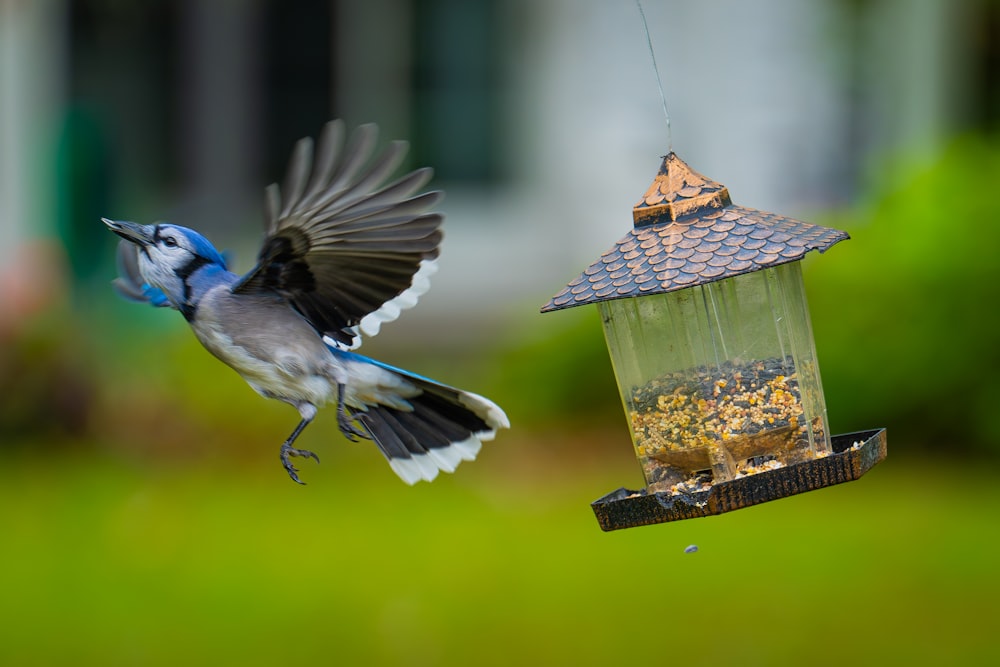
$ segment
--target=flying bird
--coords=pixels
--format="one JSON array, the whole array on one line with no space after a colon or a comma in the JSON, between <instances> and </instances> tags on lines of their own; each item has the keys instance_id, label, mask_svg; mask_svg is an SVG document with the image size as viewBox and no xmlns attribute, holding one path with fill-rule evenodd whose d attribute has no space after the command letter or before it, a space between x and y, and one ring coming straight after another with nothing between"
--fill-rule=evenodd
<instances>
[{"instance_id":1,"label":"flying bird","mask_svg":"<svg viewBox=\"0 0 1000 667\"><path fill-rule=\"evenodd\" d=\"M441 469L452 473L462 460L474 460L482 445L510 423L502 409L488 399L354 353L364 338L376 335L383 323L393 321L426 291L440 250L442 214L432 211L444 194L439 191L420 192L432 176L431 168L418 169L387 183L409 149L406 142L396 140L376 155L377 127L360 125L345 142L345 126L339 119L325 125L316 149L310 137L296 143L283 187L273 184L266 189L265 236L254 267L243 276L230 271L225 258L201 233L169 222L147 225L101 218L105 225L121 238L117 254L119 276L113 283L119 294L131 300L179 310L204 348L241 375L258 394L296 407L301 420L280 447L280 459L291 480L302 484L291 457L319 458L314 452L293 445L324 403L335 402L340 431L350 440L372 439L398 476L409 484L433 480Z\"/></svg>"}]
</instances>

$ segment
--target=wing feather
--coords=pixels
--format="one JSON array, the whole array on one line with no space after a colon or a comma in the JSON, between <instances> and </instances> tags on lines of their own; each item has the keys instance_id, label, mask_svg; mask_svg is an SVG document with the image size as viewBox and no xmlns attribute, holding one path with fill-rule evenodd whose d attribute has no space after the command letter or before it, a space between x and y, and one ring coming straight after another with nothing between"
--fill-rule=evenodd
<instances>
[{"instance_id":1,"label":"wing feather","mask_svg":"<svg viewBox=\"0 0 1000 667\"><path fill-rule=\"evenodd\" d=\"M320 139L320 146L306 195L304 200L309 201L319 196L326 190L326 186L330 182L336 166L338 156L342 153L345 133L344 123L339 119L325 124Z\"/></svg>"},{"instance_id":2,"label":"wing feather","mask_svg":"<svg viewBox=\"0 0 1000 667\"><path fill-rule=\"evenodd\" d=\"M265 231L270 234L276 231L276 224L281 217L280 212L281 208L280 197L280 190L277 184L270 184L265 191Z\"/></svg>"},{"instance_id":3,"label":"wing feather","mask_svg":"<svg viewBox=\"0 0 1000 667\"><path fill-rule=\"evenodd\" d=\"M377 127L373 124L365 124L358 127L353 133L344 152L343 160L337 162L330 180L324 190L341 191L353 180L356 173L370 158L375 146L377 138Z\"/></svg>"},{"instance_id":4,"label":"wing feather","mask_svg":"<svg viewBox=\"0 0 1000 667\"><path fill-rule=\"evenodd\" d=\"M405 157L409 145L401 140L390 143L374 157L378 133L376 125L360 125L345 143L343 121L332 121L323 128L316 152L311 138L296 143L282 187L272 184L265 191L265 238L255 267L232 288L237 292L275 291L286 297L320 333L347 348L359 344L359 329L371 335L379 326L358 327L362 321L378 323L395 320L400 310L412 306L428 286L426 278L440 248L442 215L432 211L444 194L438 191L421 192L433 174L429 168L416 169L386 184Z\"/></svg>"},{"instance_id":5,"label":"wing feather","mask_svg":"<svg viewBox=\"0 0 1000 667\"><path fill-rule=\"evenodd\" d=\"M295 146L286 178L282 189L284 204L280 214L282 218L289 216L296 210L305 190L313 159L313 144L311 139L306 138L298 141Z\"/></svg>"},{"instance_id":6,"label":"wing feather","mask_svg":"<svg viewBox=\"0 0 1000 667\"><path fill-rule=\"evenodd\" d=\"M428 168L421 168L374 192L359 198L345 198L342 192L338 192L336 198L329 202L321 208L317 205L316 209L308 212L317 219L324 219L331 216L339 216L357 213L372 214L399 205L404 205L419 197L410 197L428 182L433 172Z\"/></svg>"}]
</instances>

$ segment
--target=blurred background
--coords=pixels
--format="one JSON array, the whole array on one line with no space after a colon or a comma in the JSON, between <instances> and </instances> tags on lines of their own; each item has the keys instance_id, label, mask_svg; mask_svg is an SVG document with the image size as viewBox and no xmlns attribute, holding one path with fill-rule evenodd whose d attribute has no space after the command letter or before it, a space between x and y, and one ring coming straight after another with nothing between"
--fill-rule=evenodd
<instances>
[{"instance_id":1,"label":"blurred background","mask_svg":"<svg viewBox=\"0 0 1000 667\"><path fill-rule=\"evenodd\" d=\"M673 149L696 170L728 186L735 203L848 230L853 240L803 264L833 433L888 426L890 457L860 481L716 517L603 534L587 504L619 486L642 486L595 310L586 307L541 317L537 308L631 228L631 211L671 147L639 12L632 0L217 0L0 0L0 664L607 664L679 661L689 664L981 664L1000 658L996 467L1000 462L998 269L1000 154L1000 4L987 0L721 0L644 2L671 116ZM298 420L294 410L262 399L200 348L177 313L122 302L112 293L115 242L99 218L176 222L199 229L249 270L260 238L263 186L281 179L293 143L335 117L379 124L383 139L410 139L409 167L434 166L436 187L446 188L446 236L432 290L363 352L488 396L505 407L514 427L453 475L411 489L400 483L371 444L346 442L327 412L302 436L324 463L302 465L307 488L290 484L277 461L277 447Z\"/></svg>"}]
</instances>

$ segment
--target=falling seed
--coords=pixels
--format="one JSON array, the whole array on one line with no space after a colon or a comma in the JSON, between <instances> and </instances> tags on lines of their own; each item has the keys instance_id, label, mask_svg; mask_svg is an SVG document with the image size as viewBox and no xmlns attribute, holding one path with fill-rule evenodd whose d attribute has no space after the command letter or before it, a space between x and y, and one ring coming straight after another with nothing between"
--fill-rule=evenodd
<instances>
[{"instance_id":1,"label":"falling seed","mask_svg":"<svg viewBox=\"0 0 1000 667\"><path fill-rule=\"evenodd\" d=\"M698 552L699 548L697 545L691 545L687 546L684 550L685 553L693 553Z\"/></svg>"}]
</instances>

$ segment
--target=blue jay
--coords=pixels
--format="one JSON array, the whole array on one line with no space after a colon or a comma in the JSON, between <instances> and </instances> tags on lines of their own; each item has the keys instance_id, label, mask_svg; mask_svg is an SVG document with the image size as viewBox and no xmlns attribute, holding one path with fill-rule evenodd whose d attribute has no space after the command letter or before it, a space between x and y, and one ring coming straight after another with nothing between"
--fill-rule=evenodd
<instances>
[{"instance_id":1,"label":"blue jay","mask_svg":"<svg viewBox=\"0 0 1000 667\"><path fill-rule=\"evenodd\" d=\"M313 161L313 141L307 137L296 144L284 185L273 184L266 189L265 238L254 269L241 276L229 271L225 257L203 236L190 228L164 223L148 225L101 219L119 237L117 292L129 299L180 311L205 349L238 372L259 395L292 404L302 419L280 448L280 459L291 480L303 484L289 457L319 457L293 444L323 404L335 400L340 431L349 439L372 439L397 475L409 484L433 480L441 469L451 473L462 460L472 460L498 429L510 427L504 411L487 399L354 353L363 336L376 336L382 323L393 321L426 290L440 249L442 215L430 211L443 197L439 191L416 194L431 178L431 169L419 169L385 185L406 154L406 142L393 142L373 160L377 131L374 125L360 126L345 144L343 123L335 120L325 126Z\"/></svg>"}]
</instances>

